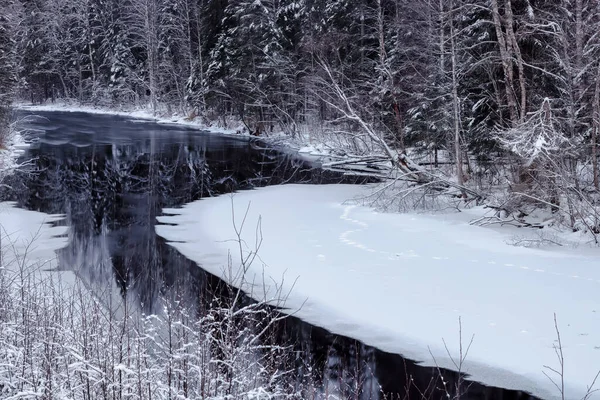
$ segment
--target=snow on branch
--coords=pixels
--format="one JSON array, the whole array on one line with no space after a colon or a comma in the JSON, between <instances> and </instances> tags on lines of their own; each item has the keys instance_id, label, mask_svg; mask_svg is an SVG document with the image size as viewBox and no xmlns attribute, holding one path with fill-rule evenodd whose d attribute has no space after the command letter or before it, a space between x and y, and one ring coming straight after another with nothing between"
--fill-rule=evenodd
<instances>
[{"instance_id":1,"label":"snow on branch","mask_svg":"<svg viewBox=\"0 0 600 400\"><path fill-rule=\"evenodd\" d=\"M510 129L498 132L496 137L501 145L506 149L521 159L524 167L530 167L539 160L544 159L549 160L555 158L558 153L572 147L572 142L557 125L552 113L550 103L550 99L545 98L540 109L531 115L529 119L522 124Z\"/></svg>"}]
</instances>

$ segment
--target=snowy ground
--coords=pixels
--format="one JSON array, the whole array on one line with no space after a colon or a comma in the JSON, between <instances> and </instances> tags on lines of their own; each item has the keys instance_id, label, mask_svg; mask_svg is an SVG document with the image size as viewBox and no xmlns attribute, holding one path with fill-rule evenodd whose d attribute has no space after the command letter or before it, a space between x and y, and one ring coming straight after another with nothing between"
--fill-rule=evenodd
<instances>
[{"instance_id":1,"label":"snowy ground","mask_svg":"<svg viewBox=\"0 0 600 400\"><path fill-rule=\"evenodd\" d=\"M214 274L232 276L227 267L227 252L231 251L234 266L239 266L239 253L232 222L232 208L239 228L250 204L242 235L246 252L255 248L257 231L263 233L259 256L246 273L246 281L256 284L251 290L259 299L266 290L271 298L291 292L285 303L289 310L308 322L357 339L386 351L402 354L430 365L434 363L430 351L440 366L453 368L443 343L443 339L454 357L458 355L459 343L458 317L462 319L463 346L467 346L472 334L476 335L464 368L477 380L492 385L529 391L543 398L557 398L561 395L544 374L544 366L560 368L553 348L556 337L552 314L557 313L565 359L566 399L580 399L600 368L600 271L597 251L588 248L548 250L517 247L506 243L514 239L516 230L470 226L468 222L482 210L432 216L412 214L382 214L368 208L345 203L347 199L362 195L369 188L338 185L327 186L287 185L261 189L197 201L179 209L165 210L156 231L184 254ZM278 295L275 286L284 286Z\"/></svg>"}]
</instances>

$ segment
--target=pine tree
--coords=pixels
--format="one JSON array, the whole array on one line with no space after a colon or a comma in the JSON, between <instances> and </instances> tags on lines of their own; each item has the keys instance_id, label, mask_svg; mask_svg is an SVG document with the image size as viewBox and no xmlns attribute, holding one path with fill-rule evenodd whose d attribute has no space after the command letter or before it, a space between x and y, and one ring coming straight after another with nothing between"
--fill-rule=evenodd
<instances>
[{"instance_id":1,"label":"pine tree","mask_svg":"<svg viewBox=\"0 0 600 400\"><path fill-rule=\"evenodd\" d=\"M280 113L289 117L288 108L290 101L285 100L288 104L282 104L282 99L288 98L285 94L286 88L281 85L285 81L294 86L293 70L294 64L293 57L299 43L298 31L301 25L302 3L288 1L266 0L254 1L239 0L228 3L223 21L223 31L219 35L215 48L211 52L208 73L209 79L214 82L217 90L226 94L247 124L249 129L256 133L264 132L265 126L272 123L273 114ZM291 101L293 109L295 103Z\"/></svg>"}]
</instances>

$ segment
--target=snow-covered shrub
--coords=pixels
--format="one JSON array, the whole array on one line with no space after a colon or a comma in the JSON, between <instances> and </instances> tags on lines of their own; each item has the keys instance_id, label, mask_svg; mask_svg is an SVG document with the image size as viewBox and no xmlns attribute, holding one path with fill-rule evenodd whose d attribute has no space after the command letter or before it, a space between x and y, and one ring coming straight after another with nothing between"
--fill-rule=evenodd
<instances>
[{"instance_id":1,"label":"snow-covered shrub","mask_svg":"<svg viewBox=\"0 0 600 400\"><path fill-rule=\"evenodd\" d=\"M553 113L549 99L544 99L542 106L523 123L513 128L498 132L497 140L515 159L509 186L509 194L501 204L495 204L498 208L515 215L527 215L540 207L548 209L554 213L556 222L564 224L574 230L585 230L595 236L598 232L599 210L591 192L586 189L587 185L581 174L580 160L585 160L585 147L583 138L577 135L568 135L563 129Z\"/></svg>"},{"instance_id":2,"label":"snow-covered shrub","mask_svg":"<svg viewBox=\"0 0 600 400\"><path fill-rule=\"evenodd\" d=\"M80 280L67 273L61 275L12 264L11 268L0 269L0 398L17 398L21 399L50 398L91 400L96 399L282 399L296 396L297 389L286 380L285 359L272 358L280 349L261 336L261 331L272 318L269 309L262 304L253 302L238 307L224 300L204 314L197 314L176 301L163 299L163 311L154 315L142 315L133 305L124 301L116 308L110 309L90 293ZM68 284L63 283L63 279L75 281Z\"/></svg>"},{"instance_id":3,"label":"snow-covered shrub","mask_svg":"<svg viewBox=\"0 0 600 400\"><path fill-rule=\"evenodd\" d=\"M547 97L543 102L542 107L528 119L525 123L511 129L499 132L497 137L502 146L518 157L521 160L523 168L527 168L537 165L544 164L546 165L555 163L557 158L565 151L574 150L574 145L573 141L566 137L565 133L561 131L553 117L549 99Z\"/></svg>"}]
</instances>

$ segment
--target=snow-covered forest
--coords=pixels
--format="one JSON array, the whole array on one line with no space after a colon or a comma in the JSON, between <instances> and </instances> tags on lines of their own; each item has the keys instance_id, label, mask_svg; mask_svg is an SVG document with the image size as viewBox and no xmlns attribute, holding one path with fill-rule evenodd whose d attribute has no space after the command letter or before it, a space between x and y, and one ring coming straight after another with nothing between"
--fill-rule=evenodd
<instances>
[{"instance_id":1,"label":"snow-covered forest","mask_svg":"<svg viewBox=\"0 0 600 400\"><path fill-rule=\"evenodd\" d=\"M0 203L0 273L0 399L157 399L386 398L373 366L376 351L405 356L431 367L424 383L406 371L401 398L467 398L463 365L476 381L550 398L591 398L600 379L597 286L600 282L595 262L600 233L600 179L598 145L600 129L600 2L596 0L0 0L0 192L15 203ZM129 280L118 276L121 293L95 294L78 268L55 257L66 245L72 260L86 259L117 229L113 217L126 208L111 196L132 199L145 203L123 218L121 238L101 248L113 267L121 262L129 275L135 259L145 272L166 261L157 251L156 241L230 284L197 307L160 289L151 305L127 295ZM331 345L319 365L278 329L286 314L357 341L354 353L343 369ZM131 116L43 115L37 121L14 118L15 107L62 105L128 114L142 110L161 121L131 121ZM227 136L258 152L247 158L215 140L193 146L195 139L211 134L164 128L167 120L262 138L258 140ZM313 170L372 184L362 187L290 185L235 194L242 204L217 194L279 183L307 183L299 177ZM277 160L282 144L294 149L291 178ZM161 164L159 138L174 146L172 165ZM469 362L462 322L478 336ZM275 309L264 281L272 281L286 306ZM19 124L32 132L31 150L22 150ZM86 230L65 229L80 208ZM183 192L171 202L158 202L172 186ZM263 277L262 291L249 290L252 274ZM234 161L235 166L210 159L212 150ZM255 230L251 241L241 235L245 222ZM37 203L24 201L18 190L30 190ZM460 211L425 217L413 211ZM136 249L140 225L149 240ZM36 247L35 238L47 252L35 257ZM45 198L38 182L57 196ZM114 258L123 247L128 258ZM18 168L21 175L4 176ZM250 173L236 176L247 165Z\"/></svg>"},{"instance_id":2,"label":"snow-covered forest","mask_svg":"<svg viewBox=\"0 0 600 400\"><path fill-rule=\"evenodd\" d=\"M66 99L101 107L118 108L143 105L156 113L186 115L208 121L238 119L255 135L268 135L273 129L294 137L317 131L346 138L347 147L355 154L378 152L407 174L419 169L402 154L420 151L428 165L455 165L451 180L457 188L500 184L511 192L511 198L493 202L501 217L529 213L519 208L524 201L562 212L569 228L598 234L598 217L591 192L598 190L597 135L600 124L600 7L595 0L358 0L167 0L48 0L4 1L0 28L2 105L13 99L37 103ZM477 193L461 189L462 196L487 196L489 190L479 186ZM427 181L420 172L413 180Z\"/></svg>"}]
</instances>

